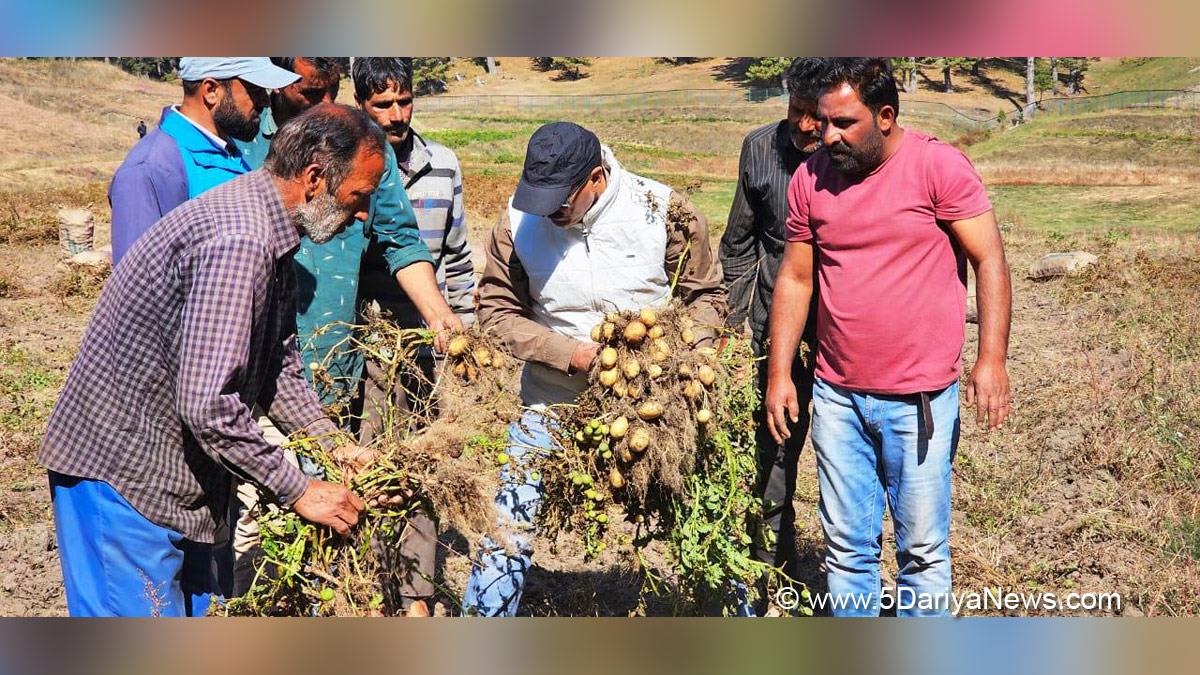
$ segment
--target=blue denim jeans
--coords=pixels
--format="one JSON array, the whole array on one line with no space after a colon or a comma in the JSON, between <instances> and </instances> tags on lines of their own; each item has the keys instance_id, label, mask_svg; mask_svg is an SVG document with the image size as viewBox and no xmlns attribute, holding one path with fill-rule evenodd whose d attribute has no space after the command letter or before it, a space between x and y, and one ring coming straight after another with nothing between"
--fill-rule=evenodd
<instances>
[{"instance_id":1,"label":"blue denim jeans","mask_svg":"<svg viewBox=\"0 0 1200 675\"><path fill-rule=\"evenodd\" d=\"M820 514L827 547L825 558L832 613L836 616L877 616L881 608L880 566L885 499L893 517L899 570L892 599L898 616L937 616L948 614L951 579L949 532L951 509L951 465L959 438L959 383L929 395L934 431L931 438L926 438L919 397L868 394L851 391L817 379L814 385L812 435L816 455L820 493Z\"/></svg>"},{"instance_id":2,"label":"blue denim jeans","mask_svg":"<svg viewBox=\"0 0 1200 675\"><path fill-rule=\"evenodd\" d=\"M532 527L543 496L540 479L530 466L538 454L550 451L555 446L549 428L552 423L544 414L528 410L519 422L510 425L508 447L509 463L501 472L501 487L495 502L501 521L501 528L509 532L508 548L502 543L486 537L479 548L464 597L463 614L482 616L515 616L524 587L525 575L531 564L533 532Z\"/></svg>"}]
</instances>

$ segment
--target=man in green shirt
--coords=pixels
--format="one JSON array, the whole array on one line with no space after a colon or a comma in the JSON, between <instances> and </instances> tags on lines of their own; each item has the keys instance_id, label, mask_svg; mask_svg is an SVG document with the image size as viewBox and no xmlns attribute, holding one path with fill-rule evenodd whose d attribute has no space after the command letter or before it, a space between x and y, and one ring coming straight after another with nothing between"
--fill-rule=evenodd
<instances>
[{"instance_id":1,"label":"man in green shirt","mask_svg":"<svg viewBox=\"0 0 1200 675\"><path fill-rule=\"evenodd\" d=\"M305 237L294 257L297 280L297 338L307 375L325 405L338 407L348 427L350 402L357 393L364 366L363 356L349 346L350 326L357 321L356 307L362 258L368 244L381 255L391 273L419 311L426 326L442 335L448 330L461 329L463 325L444 298L437 283L432 257L417 228L417 221L405 190L392 147L385 147L385 169L378 188L372 196L367 220L357 221L329 241L318 245ZM253 141L239 145L252 169L260 168L276 130L295 115L316 104L336 100L341 74L340 62L332 57L272 57L273 62L302 76L299 81L272 94L271 107L261 114L260 133ZM239 499L248 507L238 514L233 545L236 564L234 593L244 592L253 578L253 552L258 542L255 508L258 496L248 490L239 490ZM264 425L265 434L278 433Z\"/></svg>"}]
</instances>

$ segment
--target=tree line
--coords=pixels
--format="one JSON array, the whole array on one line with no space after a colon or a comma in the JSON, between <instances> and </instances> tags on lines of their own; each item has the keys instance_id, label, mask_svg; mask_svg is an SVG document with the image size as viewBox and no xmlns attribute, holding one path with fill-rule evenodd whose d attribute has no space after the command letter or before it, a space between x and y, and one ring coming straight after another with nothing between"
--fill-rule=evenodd
<instances>
[{"instance_id":1,"label":"tree line","mask_svg":"<svg viewBox=\"0 0 1200 675\"><path fill-rule=\"evenodd\" d=\"M932 91L954 92L956 76L969 75L975 78L986 78L988 69L1013 66L1013 59L993 59L970 57L893 57L891 63L899 84L906 93L912 94L920 90L925 71L933 70L938 79L927 78L924 87ZM1024 69L1026 105L1034 104L1036 95L1049 92L1052 96L1077 94L1084 90L1084 78L1092 59L1081 57L1027 57L1018 66ZM439 93L446 90L455 58L451 57L412 57L414 91L419 94ZM168 80L177 77L179 57L102 57L98 59L113 64L132 74L160 80ZM749 60L744 77L749 84L761 86L781 86L783 76L791 59L787 57L758 57ZM585 57L531 57L533 67L544 72L556 72L559 79L574 80L587 77L593 60ZM473 57L467 60L476 62L489 73L495 73L499 67L497 57ZM682 65L708 59L697 57L659 57L657 61L671 65ZM349 58L343 66L349 72Z\"/></svg>"}]
</instances>

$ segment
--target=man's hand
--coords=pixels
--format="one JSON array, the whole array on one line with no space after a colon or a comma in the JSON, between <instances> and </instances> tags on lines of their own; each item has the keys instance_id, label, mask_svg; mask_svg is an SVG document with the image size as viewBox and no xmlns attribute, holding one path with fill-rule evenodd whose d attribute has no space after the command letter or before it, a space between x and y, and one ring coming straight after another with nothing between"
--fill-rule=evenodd
<instances>
[{"instance_id":1,"label":"man's hand","mask_svg":"<svg viewBox=\"0 0 1200 675\"><path fill-rule=\"evenodd\" d=\"M1010 413L1010 401L1009 382L1003 360L978 360L971 373L966 390L966 406L977 405L977 422L984 425L985 432L1001 426Z\"/></svg>"},{"instance_id":2,"label":"man's hand","mask_svg":"<svg viewBox=\"0 0 1200 675\"><path fill-rule=\"evenodd\" d=\"M352 480L354 476L366 469L376 458L377 454L373 449L364 448L354 443L346 443L335 448L331 453L333 459L347 468L344 473L346 480Z\"/></svg>"},{"instance_id":3,"label":"man's hand","mask_svg":"<svg viewBox=\"0 0 1200 675\"><path fill-rule=\"evenodd\" d=\"M436 351L440 353L444 353L447 345L449 332L463 330L464 326L460 318L452 312L448 312L440 315L428 322L428 327L435 332L435 339L434 346Z\"/></svg>"},{"instance_id":4,"label":"man's hand","mask_svg":"<svg viewBox=\"0 0 1200 675\"><path fill-rule=\"evenodd\" d=\"M768 429L777 443L783 444L790 436L789 424L796 424L799 419L799 402L796 388L794 383L790 377L771 375L768 380L765 405L766 405Z\"/></svg>"},{"instance_id":5,"label":"man's hand","mask_svg":"<svg viewBox=\"0 0 1200 675\"><path fill-rule=\"evenodd\" d=\"M358 515L366 506L360 498L343 485L314 479L310 479L304 492L291 508L306 521L330 527L343 536L349 535L351 528L358 523Z\"/></svg>"},{"instance_id":6,"label":"man's hand","mask_svg":"<svg viewBox=\"0 0 1200 675\"><path fill-rule=\"evenodd\" d=\"M601 348L599 344L591 342L580 342L573 353L570 362L570 367L572 372L587 372L596 358Z\"/></svg>"}]
</instances>

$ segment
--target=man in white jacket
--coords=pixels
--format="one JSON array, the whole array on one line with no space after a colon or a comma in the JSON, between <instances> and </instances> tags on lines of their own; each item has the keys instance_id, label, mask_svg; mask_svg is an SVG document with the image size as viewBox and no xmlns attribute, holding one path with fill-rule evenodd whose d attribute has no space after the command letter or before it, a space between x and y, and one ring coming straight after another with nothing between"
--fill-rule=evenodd
<instances>
[{"instance_id":1,"label":"man in white jacket","mask_svg":"<svg viewBox=\"0 0 1200 675\"><path fill-rule=\"evenodd\" d=\"M532 552L530 527L541 499L541 481L526 465L527 452L551 449L552 405L572 402L587 385L587 373L600 348L588 335L607 312L666 305L672 296L672 275L681 270L673 293L691 308L700 334L711 337L723 322L725 303L720 266L711 250L705 218L681 195L665 185L627 172L593 133L573 123L557 122L541 126L530 139L520 183L486 244L486 266L480 284L479 319L486 330L501 337L514 355L526 361L521 380L522 403L531 409L509 430L511 464L502 472L502 487L495 503L513 533L511 542L484 541L463 600L466 614L496 616L516 614ZM668 212L683 215L668 223Z\"/></svg>"}]
</instances>

